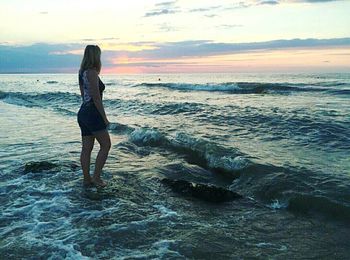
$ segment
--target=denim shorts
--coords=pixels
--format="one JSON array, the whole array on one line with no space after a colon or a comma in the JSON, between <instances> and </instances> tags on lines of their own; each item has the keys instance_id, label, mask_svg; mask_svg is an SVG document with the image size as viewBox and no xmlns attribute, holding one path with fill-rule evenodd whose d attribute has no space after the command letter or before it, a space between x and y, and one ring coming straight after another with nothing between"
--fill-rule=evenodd
<instances>
[{"instance_id":1,"label":"denim shorts","mask_svg":"<svg viewBox=\"0 0 350 260\"><path fill-rule=\"evenodd\" d=\"M87 136L94 135L94 133L100 131L108 129L101 115L97 109L94 103L91 101L92 102L83 103L81 106L77 116L77 120L79 125L81 129L81 135L83 136Z\"/></svg>"}]
</instances>

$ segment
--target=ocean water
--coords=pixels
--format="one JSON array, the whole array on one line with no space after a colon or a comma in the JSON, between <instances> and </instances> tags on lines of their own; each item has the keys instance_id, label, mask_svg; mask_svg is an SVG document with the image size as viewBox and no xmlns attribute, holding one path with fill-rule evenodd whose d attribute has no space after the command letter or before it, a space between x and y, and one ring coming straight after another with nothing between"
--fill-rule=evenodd
<instances>
[{"instance_id":1,"label":"ocean water","mask_svg":"<svg viewBox=\"0 0 350 260\"><path fill-rule=\"evenodd\" d=\"M80 131L75 118L81 102L76 74L32 74L28 75L0 75L0 258L100 259L267 259L350 259L350 74L205 74L101 75L105 84L104 103L109 120L112 148L102 175L109 184L106 189L83 188L79 158L81 146ZM242 198L224 202L212 202L185 189L180 192L166 184L163 179L182 180L195 185L202 184L209 189L209 198L216 196L213 187L241 194ZM95 158L98 148L97 142L91 158Z\"/></svg>"}]
</instances>

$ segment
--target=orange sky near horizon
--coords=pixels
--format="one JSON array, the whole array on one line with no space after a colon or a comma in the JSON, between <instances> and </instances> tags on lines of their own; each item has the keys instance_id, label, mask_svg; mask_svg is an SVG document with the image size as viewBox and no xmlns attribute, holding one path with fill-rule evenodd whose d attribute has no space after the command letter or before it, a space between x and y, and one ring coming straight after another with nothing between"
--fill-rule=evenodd
<instances>
[{"instance_id":1,"label":"orange sky near horizon","mask_svg":"<svg viewBox=\"0 0 350 260\"><path fill-rule=\"evenodd\" d=\"M333 71L340 67L350 69L350 45L349 48L339 47L335 47L331 49L327 48L318 48L314 49L308 48L302 49L292 48L283 50L261 51L254 51L247 53L236 53L232 54L218 55L207 57L163 59L153 59L129 58L125 55L113 59L112 62L116 67L111 67L103 68L103 72L107 74L114 74L123 73L127 74L138 73L159 73L159 66L161 66L163 72L177 73L184 72L249 72L250 68L254 68L254 71L269 72L275 72L277 67L279 71L312 70ZM155 62L158 66L152 66Z\"/></svg>"}]
</instances>

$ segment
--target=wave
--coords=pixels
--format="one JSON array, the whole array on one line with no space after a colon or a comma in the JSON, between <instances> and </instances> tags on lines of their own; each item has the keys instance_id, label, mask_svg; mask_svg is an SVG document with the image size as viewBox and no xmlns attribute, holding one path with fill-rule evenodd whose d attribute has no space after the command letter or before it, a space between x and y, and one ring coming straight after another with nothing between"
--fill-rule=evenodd
<instances>
[{"instance_id":1,"label":"wave","mask_svg":"<svg viewBox=\"0 0 350 260\"><path fill-rule=\"evenodd\" d=\"M338 89L331 89L333 90L329 90L329 94L330 93L337 95L349 96L350 98L350 89L342 89L336 90Z\"/></svg>"},{"instance_id":2,"label":"wave","mask_svg":"<svg viewBox=\"0 0 350 260\"><path fill-rule=\"evenodd\" d=\"M56 84L60 82L56 81L48 81L45 83L50 84Z\"/></svg>"},{"instance_id":3,"label":"wave","mask_svg":"<svg viewBox=\"0 0 350 260\"><path fill-rule=\"evenodd\" d=\"M326 148L349 149L350 145L350 139L348 135L349 129L346 117L339 117L330 119L328 114L323 114L317 111L311 114L309 110L303 109L291 110L276 108L265 109L250 107L240 107L231 105L219 106L190 102L177 102L161 103L145 102L138 100L107 99L103 100L107 108L111 109L115 113L128 113L146 115L174 115L179 114L188 115L194 120L219 126L233 125L242 129L245 129L256 137L256 132L265 140L269 141L282 140L287 138L299 144L308 145L312 143ZM78 109L81 103L81 96L74 93L62 92L34 93L5 92L0 91L0 100L17 105L29 107L38 107L46 109L51 109L61 114L71 116L75 116ZM120 126L114 125L116 131L132 131L127 129L121 130Z\"/></svg>"},{"instance_id":4,"label":"wave","mask_svg":"<svg viewBox=\"0 0 350 260\"><path fill-rule=\"evenodd\" d=\"M177 132L173 137L167 136L154 128L135 128L129 135L129 141L139 146L146 146L159 148L174 152L191 164L199 166L212 172L229 178L224 178L230 182L229 187L232 191L237 192L246 197L252 197L262 202L267 206L275 209L282 208L298 213L317 214L321 214L335 219L350 220L350 178L347 176L340 176L329 173L317 172L313 172L305 168L297 168L289 165L281 166L277 166L266 164L262 164L256 161L250 156L241 152L235 148L226 148L209 141L191 136L191 135L181 132ZM172 168L166 167L161 172L163 175ZM179 170L177 166L175 171Z\"/></svg>"},{"instance_id":5,"label":"wave","mask_svg":"<svg viewBox=\"0 0 350 260\"><path fill-rule=\"evenodd\" d=\"M10 92L6 92L0 91L0 99L7 103L19 106L29 107L30 108L35 107L47 109L51 109L61 114L69 116L76 116L76 112L79 107L81 103L81 97L77 94L66 92L58 92L36 93Z\"/></svg>"},{"instance_id":6,"label":"wave","mask_svg":"<svg viewBox=\"0 0 350 260\"><path fill-rule=\"evenodd\" d=\"M110 125L108 127L109 130L115 133L122 134L128 134L134 131L134 128L130 127L130 126L119 123L110 123Z\"/></svg>"},{"instance_id":7,"label":"wave","mask_svg":"<svg viewBox=\"0 0 350 260\"><path fill-rule=\"evenodd\" d=\"M150 108L150 114L166 115L185 114L189 113L190 114L198 113L204 111L203 104L187 102L183 102L181 103L171 103L155 104L154 103L152 108Z\"/></svg>"},{"instance_id":8,"label":"wave","mask_svg":"<svg viewBox=\"0 0 350 260\"><path fill-rule=\"evenodd\" d=\"M283 167L276 168L272 171L262 174L258 171L242 171L240 178L235 180L230 187L233 191L237 191L243 195L253 197L265 203L268 207L276 209L280 208L284 208L295 213L312 214L327 216L333 219L350 220L350 180L349 176L320 172L313 172L304 168L297 168L286 165Z\"/></svg>"},{"instance_id":9,"label":"wave","mask_svg":"<svg viewBox=\"0 0 350 260\"><path fill-rule=\"evenodd\" d=\"M199 103L189 102L181 102L179 103L175 102L159 103L149 102L145 102L141 100L134 100L112 99L106 99L102 102L109 108L118 109L127 112L134 111L132 112L141 114L164 115L189 114L194 114L200 112L204 110L204 105Z\"/></svg>"},{"instance_id":10,"label":"wave","mask_svg":"<svg viewBox=\"0 0 350 260\"><path fill-rule=\"evenodd\" d=\"M297 84L287 83L269 83L247 82L225 82L227 83L207 84L198 84L176 83L142 83L134 86L137 87L146 87L150 88L154 87L165 88L187 91L201 91L220 92L224 92L232 94L260 94L279 93L279 94L295 92L327 92L335 94L339 94L334 87L340 86L344 86L345 83L339 84L341 83L328 84L324 85L324 84L315 85L302 83ZM340 94L349 94L345 88L345 92L340 92Z\"/></svg>"},{"instance_id":11,"label":"wave","mask_svg":"<svg viewBox=\"0 0 350 260\"><path fill-rule=\"evenodd\" d=\"M52 107L52 108L68 106L74 106L76 107L81 103L81 96L73 93L65 92L58 92L36 93L10 92L6 92L0 91L0 100L4 100L5 102L17 105L29 107Z\"/></svg>"},{"instance_id":12,"label":"wave","mask_svg":"<svg viewBox=\"0 0 350 260\"><path fill-rule=\"evenodd\" d=\"M182 132L177 132L174 137L168 137L166 136L156 129L152 128L137 128L129 134L129 140L135 144L141 146L149 146L165 148L181 155L189 162L199 165L206 169L209 169L213 171L229 175L233 178L237 178L241 170L251 167L252 163L248 157L248 156L236 149L222 147L212 142L197 138Z\"/></svg>"},{"instance_id":13,"label":"wave","mask_svg":"<svg viewBox=\"0 0 350 260\"><path fill-rule=\"evenodd\" d=\"M301 213L321 213L326 216L332 219L343 220L350 222L350 206L339 202L340 201L333 200L325 196L318 196L306 194L298 194L289 199L287 209L294 212Z\"/></svg>"},{"instance_id":14,"label":"wave","mask_svg":"<svg viewBox=\"0 0 350 260\"><path fill-rule=\"evenodd\" d=\"M37 93L33 92L29 93L17 92L6 92L0 91L0 99L8 103L21 106L30 107L50 108L55 110L60 113L68 115L75 115L81 103L81 98L78 94L66 92L57 92ZM163 115L171 115L183 113L188 113L192 114L197 113L203 110L202 104L188 102L178 103L158 103L144 102L137 100L107 99L104 99L104 104L109 108L116 110L116 109L127 112L133 111L133 113Z\"/></svg>"},{"instance_id":15,"label":"wave","mask_svg":"<svg viewBox=\"0 0 350 260\"><path fill-rule=\"evenodd\" d=\"M241 107L228 105L216 111L210 107L206 107L205 113L201 113L194 116L195 119L204 123L209 122L218 126L224 126L231 125L239 128L244 129L253 134L253 138L257 137L257 132L259 137L265 140L270 141L282 140L287 138L299 144L306 145L315 144L325 148L349 149L350 145L350 139L348 134L350 125L346 117L334 117L334 114L323 111L311 111L302 108L296 109L270 108Z\"/></svg>"},{"instance_id":16,"label":"wave","mask_svg":"<svg viewBox=\"0 0 350 260\"><path fill-rule=\"evenodd\" d=\"M347 133L349 132L348 122L344 121L345 117L329 120L328 116L321 113L317 114L310 114L310 111L301 109L295 110L280 109L276 108L269 109L267 108L263 109L251 107L241 107L229 105L222 107L212 105L186 102L182 103L153 103L132 101L114 100L106 100L106 106L115 109L147 115L172 115L181 114L190 116L193 120L213 125L226 127L232 125L241 129L245 129L249 133L253 134L253 138L258 137L268 141L288 139L299 144L305 145L314 144L321 146L325 149L348 149L350 145L350 140ZM240 134L236 132L233 134Z\"/></svg>"},{"instance_id":17,"label":"wave","mask_svg":"<svg viewBox=\"0 0 350 260\"><path fill-rule=\"evenodd\" d=\"M170 143L168 139L161 133L158 130L150 128L137 128L139 129L135 129L130 133L129 138L129 140L137 145L142 146L146 145L153 146L157 146L166 145Z\"/></svg>"}]
</instances>

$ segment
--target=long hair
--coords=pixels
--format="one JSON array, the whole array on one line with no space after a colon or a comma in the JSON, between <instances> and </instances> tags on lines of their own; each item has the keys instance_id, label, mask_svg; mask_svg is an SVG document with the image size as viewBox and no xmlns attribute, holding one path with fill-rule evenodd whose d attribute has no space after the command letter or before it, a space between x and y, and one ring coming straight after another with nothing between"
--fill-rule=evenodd
<instances>
[{"instance_id":1,"label":"long hair","mask_svg":"<svg viewBox=\"0 0 350 260\"><path fill-rule=\"evenodd\" d=\"M82 73L84 70L91 69L96 69L96 70L99 75L101 68L101 49L96 45L87 45L85 49L83 58L81 63L80 70Z\"/></svg>"}]
</instances>

